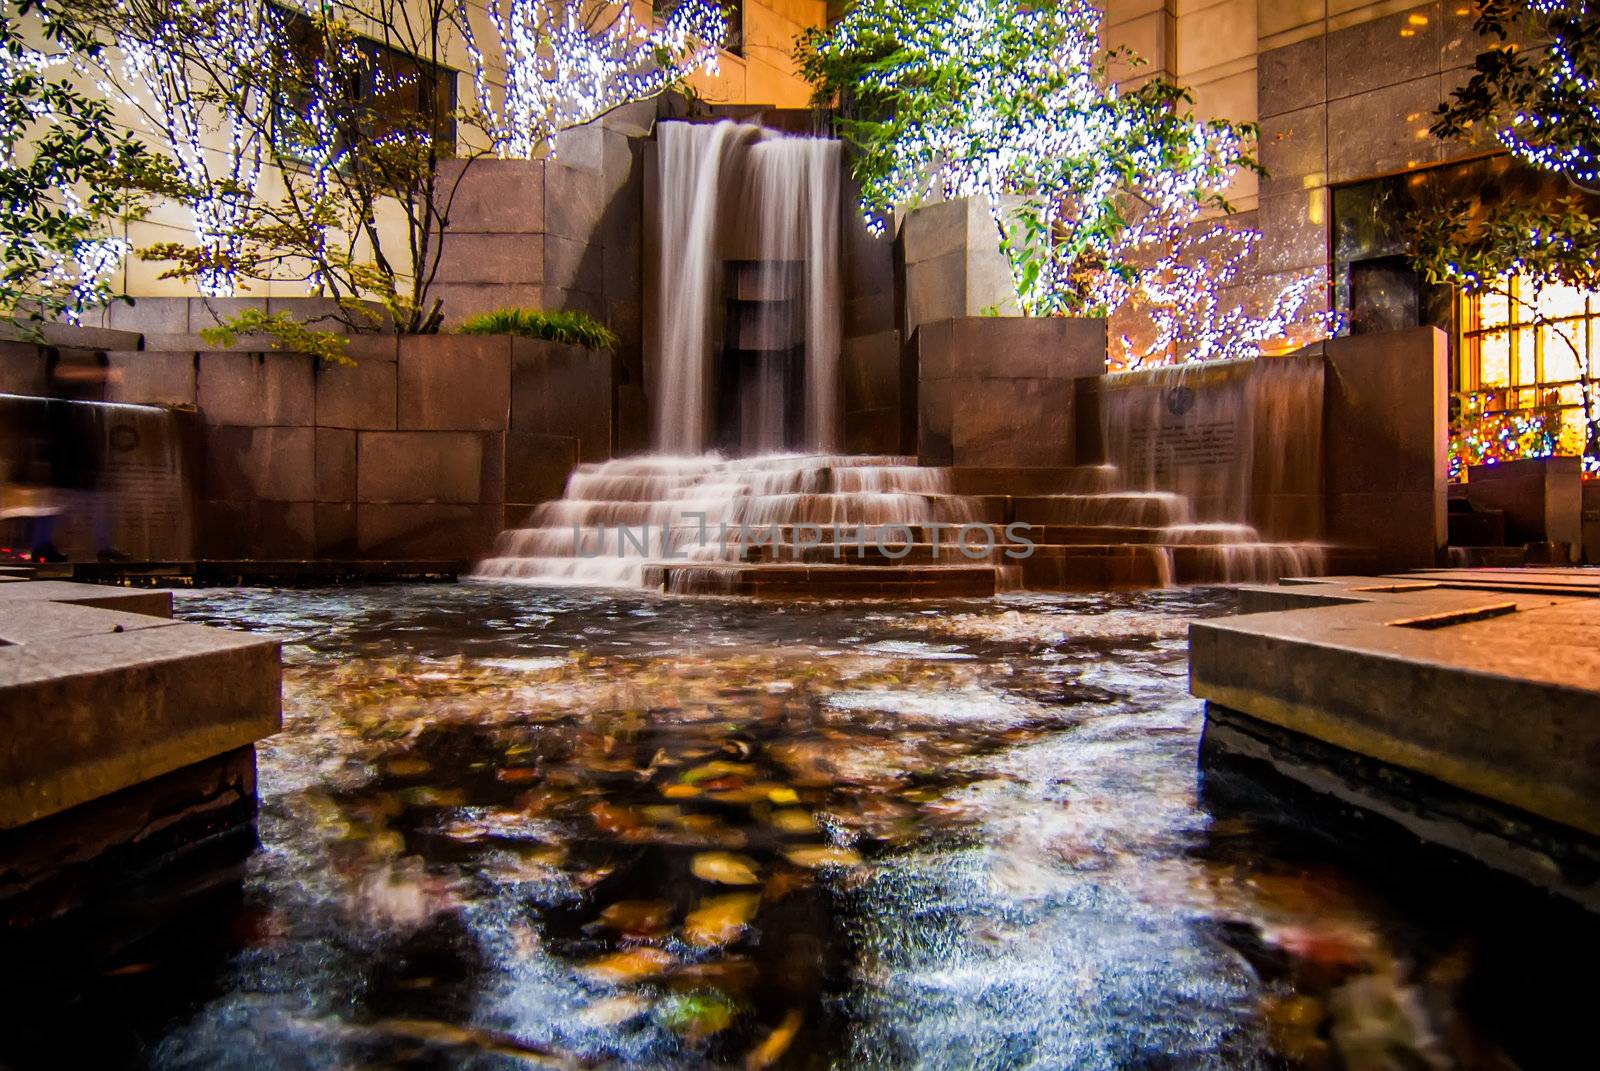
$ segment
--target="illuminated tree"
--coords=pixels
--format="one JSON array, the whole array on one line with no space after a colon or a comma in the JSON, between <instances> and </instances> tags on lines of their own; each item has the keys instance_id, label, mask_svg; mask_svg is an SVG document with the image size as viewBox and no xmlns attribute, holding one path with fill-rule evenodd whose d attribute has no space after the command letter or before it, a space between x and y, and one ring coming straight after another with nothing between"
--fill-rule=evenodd
<instances>
[{"instance_id":1,"label":"illuminated tree","mask_svg":"<svg viewBox=\"0 0 1600 1071\"><path fill-rule=\"evenodd\" d=\"M174 173L162 191L187 207L198 246L195 278L201 292L209 296L233 295L243 231L269 149L271 119L275 105L271 87L261 79L228 73L266 70L273 62L278 45L278 16L273 6L251 0L124 0L107 9L115 48L102 53L101 88L135 107L147 130L167 152Z\"/></svg>"},{"instance_id":2,"label":"illuminated tree","mask_svg":"<svg viewBox=\"0 0 1600 1071\"><path fill-rule=\"evenodd\" d=\"M1483 199L1431 202L1409 222L1415 259L1429 282L1457 286L1468 294L1500 296L1518 305L1524 320L1569 349L1579 369L1579 395L1585 423L1584 466L1600 473L1600 389L1584 338L1573 338L1570 325L1546 319L1541 293L1551 286L1600 291L1600 66L1600 11L1585 0L1479 0L1475 28L1488 46L1476 57L1474 75L1439 108L1431 133L1445 140L1467 140L1486 130L1520 162L1560 179L1564 192L1531 202L1486 204ZM1514 37L1541 44L1541 48L1519 48Z\"/></svg>"},{"instance_id":3,"label":"illuminated tree","mask_svg":"<svg viewBox=\"0 0 1600 1071\"><path fill-rule=\"evenodd\" d=\"M143 148L116 127L108 103L85 96L75 82L101 49L91 31L72 18L70 9L51 0L7 0L0 26L0 259L0 315L27 329L58 316L77 323L85 310L110 300L109 277L128 253L127 243L112 233L113 224L136 207L136 199L124 193L123 178L144 164Z\"/></svg>"},{"instance_id":4,"label":"illuminated tree","mask_svg":"<svg viewBox=\"0 0 1600 1071\"><path fill-rule=\"evenodd\" d=\"M1156 343L1123 355L1126 363L1241 355L1281 328L1288 310L1298 313L1315 284L1309 281L1262 318L1231 307L1225 315L1195 316L1200 305L1216 306L1221 267L1237 272L1253 238L1219 225L1195 227L1207 215L1231 211L1223 192L1241 170L1253 169L1253 126L1194 118L1188 92L1162 77L1123 90L1112 84L1107 65L1138 62L1124 50L1101 51L1099 11L1085 0L1033 5L1007 0L859 0L832 28L810 32L798 56L821 101L839 100L846 111L840 130L856 147L855 169L869 226L881 231L889 214L933 198L976 196L986 201L1010 264L1019 305L1028 315L1103 315L1135 303L1157 319ZM1195 258L1199 249L1233 246L1234 254Z\"/></svg>"},{"instance_id":5,"label":"illuminated tree","mask_svg":"<svg viewBox=\"0 0 1600 1071\"><path fill-rule=\"evenodd\" d=\"M673 8L658 28L639 24L627 0L597 3L592 0L488 0L487 12L505 68L503 89L492 85L490 69L463 12L460 23L472 58L477 102L498 153L524 159L554 150L554 137L560 130L586 123L631 102L653 98L695 71L715 72L728 27L721 6L711 0L686 0Z\"/></svg>"},{"instance_id":6,"label":"illuminated tree","mask_svg":"<svg viewBox=\"0 0 1600 1071\"><path fill-rule=\"evenodd\" d=\"M387 322L399 333L431 333L442 320L442 304L432 293L454 197L473 160L488 154L529 157L553 151L555 134L630 101L653 97L690 70L713 63L727 23L710 0L689 0L658 30L639 25L625 0L490 0L497 47L486 52L475 38L468 0L159 0L103 0L99 16L130 57L116 72L176 161L176 177L165 191L192 207L196 242L164 242L139 251L142 257L171 263L166 275L196 281L206 293L229 293L250 281L295 282L336 302L338 322L356 331ZM307 332L281 315L246 311L224 326L278 334L285 344L314 345L338 336ZM476 91L468 105L456 106L452 68L468 56Z\"/></svg>"}]
</instances>

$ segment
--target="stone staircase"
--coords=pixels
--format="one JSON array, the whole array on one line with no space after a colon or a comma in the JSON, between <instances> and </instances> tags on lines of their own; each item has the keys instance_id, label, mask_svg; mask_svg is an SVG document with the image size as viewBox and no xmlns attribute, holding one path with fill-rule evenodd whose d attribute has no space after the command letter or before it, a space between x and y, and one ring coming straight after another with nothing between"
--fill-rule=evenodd
<instances>
[{"instance_id":1,"label":"stone staircase","mask_svg":"<svg viewBox=\"0 0 1600 1071\"><path fill-rule=\"evenodd\" d=\"M922 467L910 456L784 456L743 459L646 457L579 466L561 500L537 507L527 527L503 533L492 556L477 566L477 576L545 583L622 584L686 594L727 594L763 597L967 597L1016 590L1092 590L1268 580L1324 572L1324 547L1268 542L1246 525L1195 522L1182 495L1127 491L1113 466L999 469Z\"/></svg>"}]
</instances>

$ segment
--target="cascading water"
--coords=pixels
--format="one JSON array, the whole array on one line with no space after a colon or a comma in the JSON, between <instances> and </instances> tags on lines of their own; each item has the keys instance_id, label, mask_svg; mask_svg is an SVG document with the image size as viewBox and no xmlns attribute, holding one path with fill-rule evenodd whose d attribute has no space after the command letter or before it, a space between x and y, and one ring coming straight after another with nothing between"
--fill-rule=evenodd
<instances>
[{"instance_id":1,"label":"cascading water","mask_svg":"<svg viewBox=\"0 0 1600 1071\"><path fill-rule=\"evenodd\" d=\"M840 146L837 140L780 136L755 126L724 121L710 124L664 123L659 126L659 211L656 315L651 391L655 448L669 454L695 454L718 446L744 456L789 449L832 451L839 440L839 220Z\"/></svg>"},{"instance_id":2,"label":"cascading water","mask_svg":"<svg viewBox=\"0 0 1600 1071\"><path fill-rule=\"evenodd\" d=\"M919 525L969 523L976 517L972 499L952 494L947 471L917 467L911 458L810 455L748 458L649 456L582 465L572 474L562 499L536 507L528 527L502 532L492 556L478 565L479 576L638 586L649 562L679 560L705 562L740 561L752 551L789 543L794 528L808 526L831 535L848 528L854 536Z\"/></svg>"},{"instance_id":3,"label":"cascading water","mask_svg":"<svg viewBox=\"0 0 1600 1071\"><path fill-rule=\"evenodd\" d=\"M1127 502L1122 523L1158 527L1150 542L1170 559L1180 553L1223 581L1270 579L1285 575L1314 575L1324 571L1325 548L1303 537L1320 529L1320 436L1323 380L1321 363L1283 359L1260 359L1185 365L1105 376L1099 401L1106 459L1130 490L1115 496Z\"/></svg>"}]
</instances>

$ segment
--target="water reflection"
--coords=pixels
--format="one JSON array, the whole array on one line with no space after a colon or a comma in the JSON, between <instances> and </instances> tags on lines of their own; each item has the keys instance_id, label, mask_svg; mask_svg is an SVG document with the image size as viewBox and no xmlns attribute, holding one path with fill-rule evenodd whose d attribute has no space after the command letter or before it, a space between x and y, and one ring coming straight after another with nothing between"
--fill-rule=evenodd
<instances>
[{"instance_id":1,"label":"water reflection","mask_svg":"<svg viewBox=\"0 0 1600 1071\"><path fill-rule=\"evenodd\" d=\"M1306 844L1288 844L1240 816L1213 816L1195 796L1199 706L1185 695L1184 621L1225 608L1226 595L1176 591L1109 597L1031 597L930 607L773 606L469 585L311 592L213 591L180 598L185 618L284 634L286 731L261 747L261 842L213 973L191 977L191 1010L144 1026L138 1060L161 1067L572 1066L1195 1068L1494 1066L1499 1043L1463 995L1477 956L1469 922L1423 918Z\"/></svg>"}]
</instances>

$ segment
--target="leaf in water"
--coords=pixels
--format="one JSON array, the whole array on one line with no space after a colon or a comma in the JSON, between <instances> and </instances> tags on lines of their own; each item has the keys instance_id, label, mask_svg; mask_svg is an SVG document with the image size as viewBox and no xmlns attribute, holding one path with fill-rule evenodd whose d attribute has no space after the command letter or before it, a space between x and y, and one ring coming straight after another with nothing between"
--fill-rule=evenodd
<instances>
[{"instance_id":1,"label":"leaf in water","mask_svg":"<svg viewBox=\"0 0 1600 1071\"><path fill-rule=\"evenodd\" d=\"M649 1011L651 1006L649 1001L641 997L626 994L600 999L579 1011L579 1019L587 1025L596 1027L620 1025L638 1017Z\"/></svg>"},{"instance_id":2,"label":"leaf in water","mask_svg":"<svg viewBox=\"0 0 1600 1071\"><path fill-rule=\"evenodd\" d=\"M432 764L426 760L415 756L401 756L387 760L384 764L385 771L393 776L402 777L413 777L428 773L432 768Z\"/></svg>"},{"instance_id":3,"label":"leaf in water","mask_svg":"<svg viewBox=\"0 0 1600 1071\"><path fill-rule=\"evenodd\" d=\"M793 788L781 787L767 791L767 798L771 803L781 806L791 805L799 802L799 797Z\"/></svg>"},{"instance_id":4,"label":"leaf in water","mask_svg":"<svg viewBox=\"0 0 1600 1071\"><path fill-rule=\"evenodd\" d=\"M804 1020L802 1009L795 1008L789 1010L777 1026L753 1049L747 1054L744 1064L746 1071L761 1071L777 1062L789 1048Z\"/></svg>"},{"instance_id":5,"label":"leaf in water","mask_svg":"<svg viewBox=\"0 0 1600 1071\"><path fill-rule=\"evenodd\" d=\"M691 862L691 872L703 881L732 885L752 885L761 883L754 862L747 857L729 852L702 852L695 855Z\"/></svg>"},{"instance_id":6,"label":"leaf in water","mask_svg":"<svg viewBox=\"0 0 1600 1071\"><path fill-rule=\"evenodd\" d=\"M579 968L579 973L595 981L617 984L637 981L661 974L674 962L673 957L663 950L649 947L641 947L613 953L589 962Z\"/></svg>"},{"instance_id":7,"label":"leaf in water","mask_svg":"<svg viewBox=\"0 0 1600 1071\"><path fill-rule=\"evenodd\" d=\"M810 885L814 879L809 872L785 869L773 874L764 885L763 896L769 902L775 902L784 898L792 892Z\"/></svg>"},{"instance_id":8,"label":"leaf in water","mask_svg":"<svg viewBox=\"0 0 1600 1071\"><path fill-rule=\"evenodd\" d=\"M663 796L670 799L677 799L690 798L700 795L700 789L692 785L684 784L674 784L663 787L662 792Z\"/></svg>"},{"instance_id":9,"label":"leaf in water","mask_svg":"<svg viewBox=\"0 0 1600 1071\"><path fill-rule=\"evenodd\" d=\"M722 760L714 760L692 768L681 775L681 780L687 784L695 784L708 780L726 778L748 778L754 776L756 770L751 764L729 762Z\"/></svg>"},{"instance_id":10,"label":"leaf in water","mask_svg":"<svg viewBox=\"0 0 1600 1071\"><path fill-rule=\"evenodd\" d=\"M497 779L505 783L527 783L538 779L539 771L536 767L528 766L511 766L502 768L496 774Z\"/></svg>"},{"instance_id":11,"label":"leaf in water","mask_svg":"<svg viewBox=\"0 0 1600 1071\"><path fill-rule=\"evenodd\" d=\"M861 863L861 857L851 849L824 845L800 847L788 850L784 855L795 865L814 869L826 866L852 866Z\"/></svg>"},{"instance_id":12,"label":"leaf in water","mask_svg":"<svg viewBox=\"0 0 1600 1071\"><path fill-rule=\"evenodd\" d=\"M630 808L606 802L599 802L592 806L590 812L597 828L603 833L614 835L625 834L641 828L642 823L639 815Z\"/></svg>"},{"instance_id":13,"label":"leaf in water","mask_svg":"<svg viewBox=\"0 0 1600 1071\"><path fill-rule=\"evenodd\" d=\"M699 947L715 947L728 944L738 939L759 906L761 896L756 893L734 893L705 900L685 918L683 932L685 940Z\"/></svg>"},{"instance_id":14,"label":"leaf in water","mask_svg":"<svg viewBox=\"0 0 1600 1071\"><path fill-rule=\"evenodd\" d=\"M660 900L622 900L607 906L600 914L599 921L608 928L627 935L639 937L655 935L665 930L671 919L672 906L669 902Z\"/></svg>"},{"instance_id":15,"label":"leaf in water","mask_svg":"<svg viewBox=\"0 0 1600 1071\"><path fill-rule=\"evenodd\" d=\"M672 994L662 1002L659 1012L662 1024L691 1041L698 1041L718 1033L732 1024L738 1006L728 997L719 991L703 991L684 994Z\"/></svg>"},{"instance_id":16,"label":"leaf in water","mask_svg":"<svg viewBox=\"0 0 1600 1071\"><path fill-rule=\"evenodd\" d=\"M770 816L769 822L775 829L787 833L809 834L818 831L817 823L810 813L802 809L789 808L775 811Z\"/></svg>"}]
</instances>

